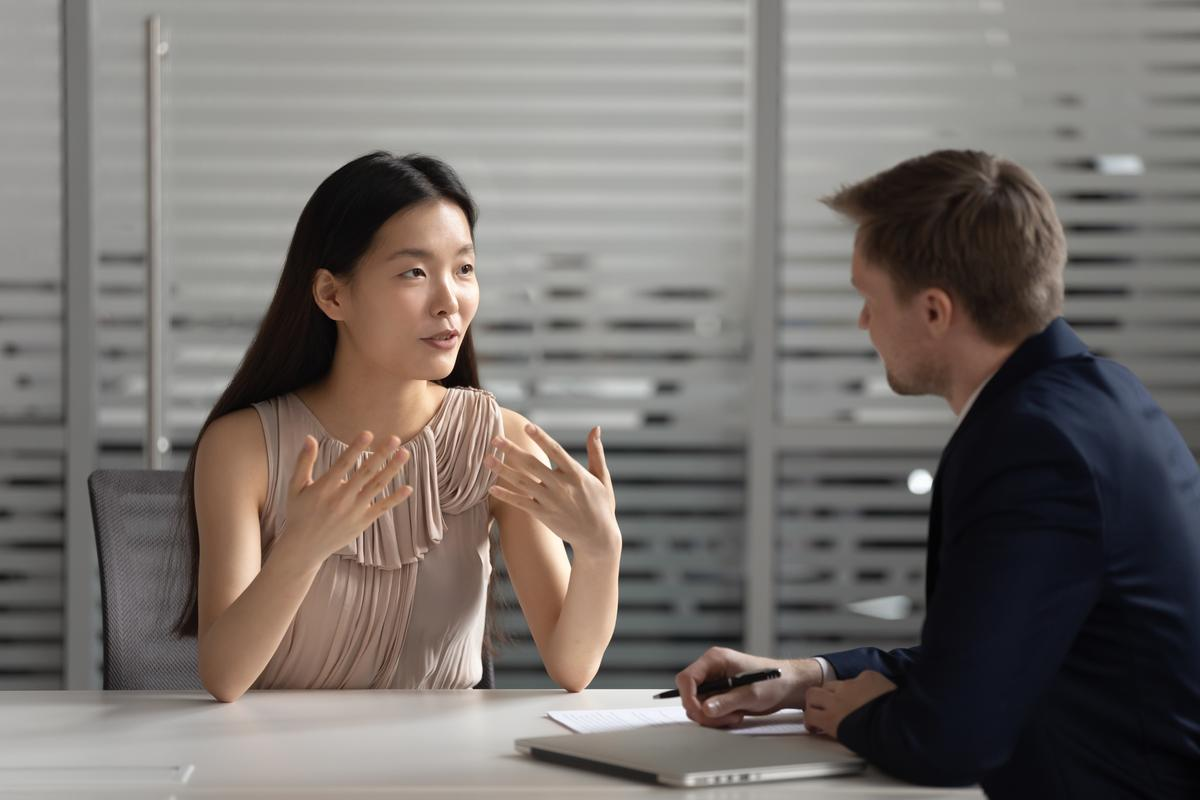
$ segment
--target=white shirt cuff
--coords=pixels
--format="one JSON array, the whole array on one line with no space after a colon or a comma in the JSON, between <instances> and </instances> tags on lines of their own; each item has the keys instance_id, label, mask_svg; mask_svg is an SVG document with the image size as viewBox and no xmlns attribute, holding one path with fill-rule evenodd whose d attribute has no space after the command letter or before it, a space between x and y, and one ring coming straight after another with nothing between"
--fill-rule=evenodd
<instances>
[{"instance_id":1,"label":"white shirt cuff","mask_svg":"<svg viewBox=\"0 0 1200 800\"><path fill-rule=\"evenodd\" d=\"M837 679L836 675L830 663L823 657L818 656L813 658L820 666L822 674L822 685L829 682Z\"/></svg>"}]
</instances>

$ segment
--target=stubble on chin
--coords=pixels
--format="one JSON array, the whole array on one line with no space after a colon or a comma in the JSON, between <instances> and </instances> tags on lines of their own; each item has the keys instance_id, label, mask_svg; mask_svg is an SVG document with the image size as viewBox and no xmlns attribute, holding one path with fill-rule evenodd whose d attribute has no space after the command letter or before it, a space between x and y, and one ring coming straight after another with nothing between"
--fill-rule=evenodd
<instances>
[{"instance_id":1,"label":"stubble on chin","mask_svg":"<svg viewBox=\"0 0 1200 800\"><path fill-rule=\"evenodd\" d=\"M901 381L891 369L885 369L886 380L889 386L894 393L901 396L910 396L912 393L907 389L907 384Z\"/></svg>"},{"instance_id":2,"label":"stubble on chin","mask_svg":"<svg viewBox=\"0 0 1200 800\"><path fill-rule=\"evenodd\" d=\"M934 365L930 364L916 366L911 375L900 377L890 368L885 367L886 380L893 392L900 396L910 396L943 395L943 375Z\"/></svg>"}]
</instances>

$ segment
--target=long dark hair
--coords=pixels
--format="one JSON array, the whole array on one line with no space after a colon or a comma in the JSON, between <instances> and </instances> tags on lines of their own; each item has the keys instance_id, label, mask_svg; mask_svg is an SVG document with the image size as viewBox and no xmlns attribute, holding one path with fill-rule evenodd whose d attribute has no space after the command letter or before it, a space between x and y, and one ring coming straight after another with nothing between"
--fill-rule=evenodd
<instances>
[{"instance_id":1,"label":"long dark hair","mask_svg":"<svg viewBox=\"0 0 1200 800\"><path fill-rule=\"evenodd\" d=\"M349 276L371 243L378 229L397 212L428 199L447 199L463 210L473 234L478 209L454 169L437 159L419 155L398 156L380 150L355 159L328 176L311 196L298 219L275 294L239 367L205 421L197 437L197 443L213 421L227 414L306 386L325 376L331 368L337 337L336 323L327 317L312 298L312 283L319 267L339 276ZM198 625L198 574L199 542L194 483L197 447L193 447L184 475L183 524L190 547L189 591L175 630L181 636L196 636ZM471 333L467 329L451 373L439 382L444 387L480 387ZM489 606L493 595L489 586Z\"/></svg>"}]
</instances>

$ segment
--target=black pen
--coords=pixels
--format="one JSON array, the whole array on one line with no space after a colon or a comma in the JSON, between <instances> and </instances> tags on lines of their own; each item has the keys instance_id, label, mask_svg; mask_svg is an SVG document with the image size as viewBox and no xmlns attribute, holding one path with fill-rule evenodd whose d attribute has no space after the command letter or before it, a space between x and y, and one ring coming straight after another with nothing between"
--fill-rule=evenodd
<instances>
[{"instance_id":1,"label":"black pen","mask_svg":"<svg viewBox=\"0 0 1200 800\"><path fill-rule=\"evenodd\" d=\"M781 671L777 668L757 672L745 673L734 676L720 678L701 683L696 690L697 696L707 695L722 692L740 686L760 681L773 679L781 677ZM653 699L662 699L680 696L677 688L654 694Z\"/></svg>"}]
</instances>

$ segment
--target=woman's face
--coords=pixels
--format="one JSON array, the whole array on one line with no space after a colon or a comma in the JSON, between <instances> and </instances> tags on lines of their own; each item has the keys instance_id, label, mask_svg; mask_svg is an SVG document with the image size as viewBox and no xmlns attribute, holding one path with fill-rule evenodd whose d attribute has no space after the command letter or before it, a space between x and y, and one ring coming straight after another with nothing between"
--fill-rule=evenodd
<instances>
[{"instance_id":1,"label":"woman's face","mask_svg":"<svg viewBox=\"0 0 1200 800\"><path fill-rule=\"evenodd\" d=\"M318 272L315 289L319 305L332 318L342 323L338 333L368 368L401 379L442 380L452 371L463 338L475 315L479 301L472 234L463 210L451 201L436 199L416 204L392 216L378 231L349 280L340 280L325 271Z\"/></svg>"}]
</instances>

